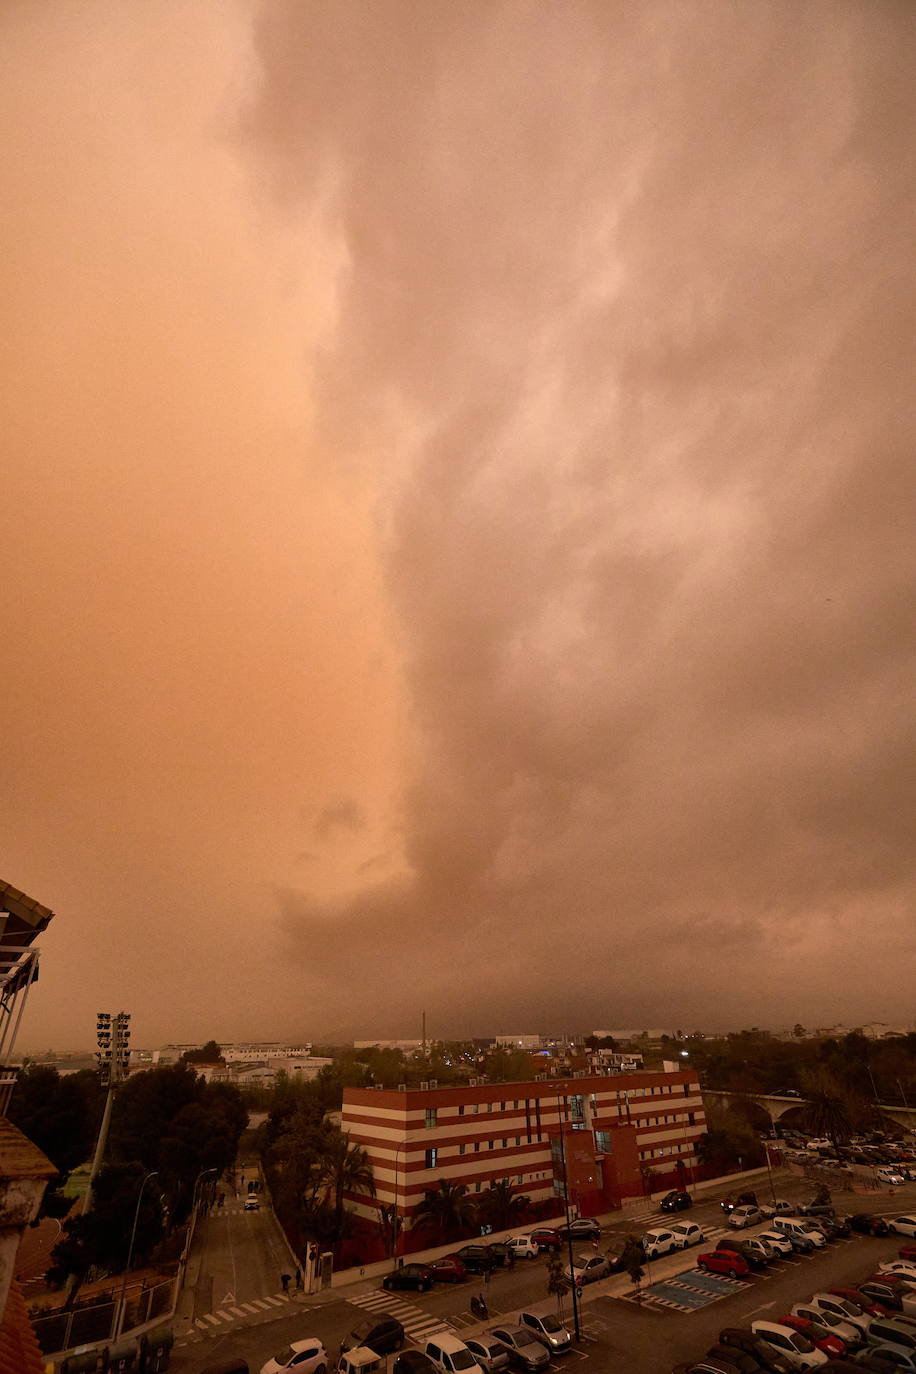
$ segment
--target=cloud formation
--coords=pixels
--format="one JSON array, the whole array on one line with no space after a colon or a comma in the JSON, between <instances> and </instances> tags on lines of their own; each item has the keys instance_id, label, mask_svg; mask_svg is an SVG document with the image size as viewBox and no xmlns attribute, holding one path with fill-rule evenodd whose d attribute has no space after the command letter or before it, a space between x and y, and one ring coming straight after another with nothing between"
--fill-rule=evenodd
<instances>
[{"instance_id":1,"label":"cloud formation","mask_svg":"<svg viewBox=\"0 0 916 1374\"><path fill-rule=\"evenodd\" d=\"M409 1033L425 1007L433 1034L621 1024L729 1025L908 1018L914 863L914 374L915 34L905 2L667 4L313 5L277 0L204 13L165 3L141 12L94 6L93 19L14 8L2 112L11 143L5 299L20 328L13 364L7 645L16 645L4 692L13 816L7 878L62 912L57 949L70 970L101 944L101 958L64 1015L65 978L50 971L40 1013L56 1035L123 992L152 1038Z\"/></svg>"}]
</instances>

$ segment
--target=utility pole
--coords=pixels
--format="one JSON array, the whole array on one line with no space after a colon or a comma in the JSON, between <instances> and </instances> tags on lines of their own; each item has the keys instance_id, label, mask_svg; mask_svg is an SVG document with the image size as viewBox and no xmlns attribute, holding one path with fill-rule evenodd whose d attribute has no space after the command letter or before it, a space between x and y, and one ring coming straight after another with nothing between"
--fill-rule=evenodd
<instances>
[{"instance_id":1,"label":"utility pole","mask_svg":"<svg viewBox=\"0 0 916 1374\"><path fill-rule=\"evenodd\" d=\"M91 1210L93 1186L105 1153L115 1090L126 1076L129 1062L130 1014L122 1011L113 1016L109 1013L101 1012L97 1013L97 1039L98 1049L96 1055L102 1087L107 1087L106 1101L87 1188L81 1214L86 1215Z\"/></svg>"},{"instance_id":2,"label":"utility pole","mask_svg":"<svg viewBox=\"0 0 916 1374\"><path fill-rule=\"evenodd\" d=\"M560 1154L561 1158L563 1191L567 1241L572 1306L575 1336L577 1340L581 1339L579 1315L579 1291L574 1275L574 1262L569 1201L568 1180L564 1130L564 1105L558 1093Z\"/></svg>"}]
</instances>

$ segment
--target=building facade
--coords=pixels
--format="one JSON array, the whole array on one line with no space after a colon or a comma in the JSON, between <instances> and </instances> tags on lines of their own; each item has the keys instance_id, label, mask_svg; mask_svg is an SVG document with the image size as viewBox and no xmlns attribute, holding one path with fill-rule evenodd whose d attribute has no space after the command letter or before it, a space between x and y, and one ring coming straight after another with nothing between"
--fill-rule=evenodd
<instances>
[{"instance_id":1,"label":"building facade","mask_svg":"<svg viewBox=\"0 0 916 1374\"><path fill-rule=\"evenodd\" d=\"M523 1082L392 1090L345 1088L341 1128L368 1153L373 1170L377 1197L353 1194L346 1199L351 1210L367 1221L377 1220L380 1206L396 1206L406 1250L411 1248L409 1235L419 1206L441 1179L465 1185L472 1199L498 1181L506 1180L547 1214L561 1210L565 1174L571 1209L582 1215L605 1212L658 1188L689 1184L697 1164L696 1144L707 1128L696 1071L588 1074Z\"/></svg>"}]
</instances>

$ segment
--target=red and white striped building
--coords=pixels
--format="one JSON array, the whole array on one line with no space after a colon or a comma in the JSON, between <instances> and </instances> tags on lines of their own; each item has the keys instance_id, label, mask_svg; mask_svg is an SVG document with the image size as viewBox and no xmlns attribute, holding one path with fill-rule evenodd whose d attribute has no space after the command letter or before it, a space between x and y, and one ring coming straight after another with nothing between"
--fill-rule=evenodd
<instances>
[{"instance_id":1,"label":"red and white striped building","mask_svg":"<svg viewBox=\"0 0 916 1374\"><path fill-rule=\"evenodd\" d=\"M465 1184L472 1198L498 1180L507 1180L537 1204L561 1199L564 1155L571 1207L580 1214L608 1211L652 1188L684 1186L697 1164L696 1143L706 1130L703 1102L695 1071L689 1071L583 1075L527 1082L392 1090L347 1087L344 1092L341 1128L368 1153L374 1172L376 1199L351 1194L347 1206L366 1221L378 1219L378 1206L395 1204L405 1233L426 1193L436 1189L439 1179Z\"/></svg>"}]
</instances>

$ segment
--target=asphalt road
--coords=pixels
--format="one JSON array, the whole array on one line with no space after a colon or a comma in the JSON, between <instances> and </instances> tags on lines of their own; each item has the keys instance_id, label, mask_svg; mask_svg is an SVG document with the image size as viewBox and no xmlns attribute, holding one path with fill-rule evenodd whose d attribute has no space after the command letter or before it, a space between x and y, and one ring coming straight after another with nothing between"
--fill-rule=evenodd
<instances>
[{"instance_id":1,"label":"asphalt road","mask_svg":"<svg viewBox=\"0 0 916 1374\"><path fill-rule=\"evenodd\" d=\"M408 1327L444 1317L459 1335L481 1325L469 1314L469 1299L483 1288L480 1280L437 1288L426 1294L381 1294L378 1284L367 1283L326 1293L318 1306L310 1300L279 1300L277 1241L272 1218L264 1212L230 1217L210 1214L205 1254L212 1273L214 1293L224 1286L240 1302L259 1288L274 1295L273 1306L224 1328L215 1327L174 1350L171 1367L178 1374L199 1374L208 1364L238 1354L246 1358L254 1374L269 1357L289 1341L313 1334L324 1340L332 1367L342 1337L378 1303L403 1301L415 1316L402 1318ZM834 1242L813 1256L785 1261L742 1282L735 1292L691 1313L646 1306L600 1292L610 1285L616 1292L629 1286L621 1277L586 1289L582 1309L583 1340L571 1356L554 1366L578 1373L582 1365L595 1364L595 1374L624 1364L629 1374L668 1374L674 1363L702 1354L715 1340L721 1327L778 1315L819 1288L859 1281L882 1260L895 1254L903 1239L858 1237ZM526 1305L547 1303L545 1264L541 1261L519 1262L513 1271L498 1271L486 1291L492 1325ZM888 1214L916 1204L916 1187L910 1186L894 1198L856 1199L848 1210L869 1209ZM711 1232L710 1246L723 1228L723 1216L717 1200L700 1202L686 1215ZM647 1208L645 1216L616 1219L604 1232L609 1237L643 1230L661 1219ZM690 1269L695 1250L655 1263L645 1282L678 1269ZM777 1193L795 1201L810 1192L802 1180L778 1180Z\"/></svg>"}]
</instances>

